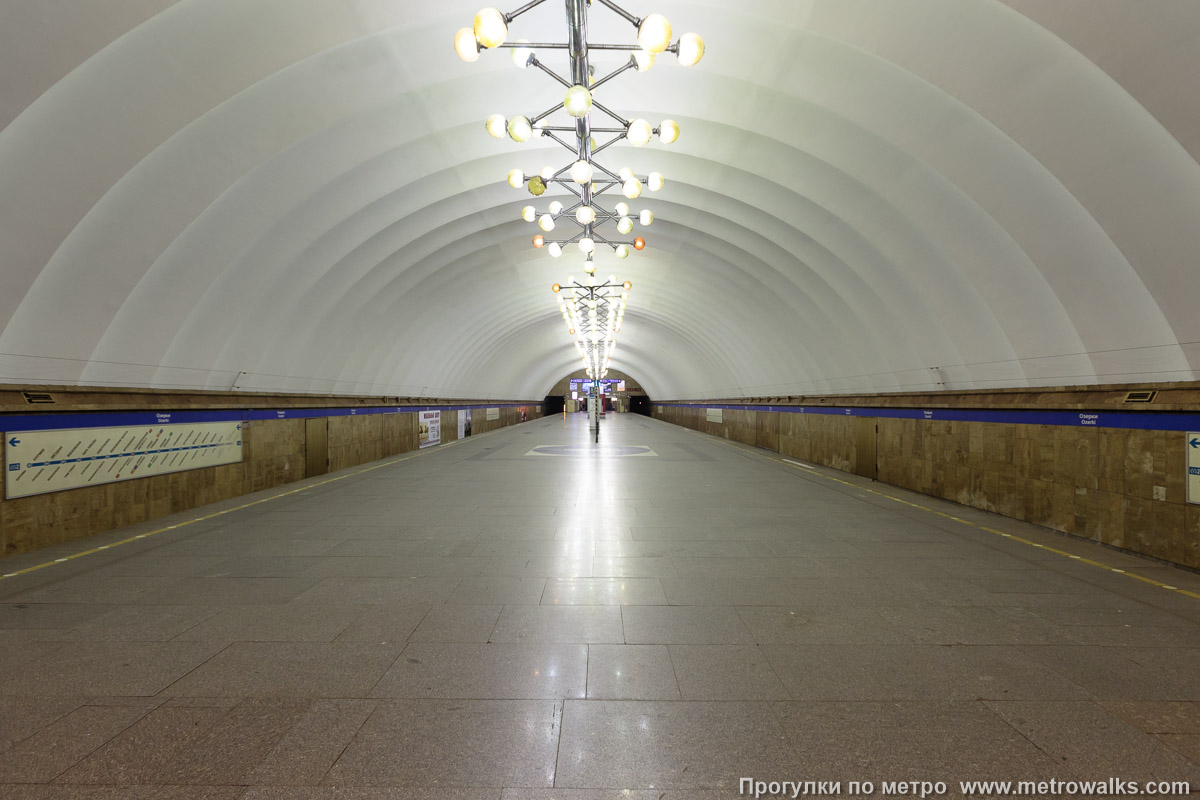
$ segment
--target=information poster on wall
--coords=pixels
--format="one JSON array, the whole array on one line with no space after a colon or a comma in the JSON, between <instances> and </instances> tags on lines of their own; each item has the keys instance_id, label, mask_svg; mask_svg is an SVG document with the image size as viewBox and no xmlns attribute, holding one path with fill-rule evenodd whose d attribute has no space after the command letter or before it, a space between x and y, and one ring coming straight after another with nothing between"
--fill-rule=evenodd
<instances>
[{"instance_id":1,"label":"information poster on wall","mask_svg":"<svg viewBox=\"0 0 1200 800\"><path fill-rule=\"evenodd\" d=\"M1200 432L1188 432L1185 439L1187 454L1187 502L1200 505Z\"/></svg>"},{"instance_id":2,"label":"information poster on wall","mask_svg":"<svg viewBox=\"0 0 1200 800\"><path fill-rule=\"evenodd\" d=\"M471 409L460 409L457 416L458 430L458 439L460 440L471 435Z\"/></svg>"},{"instance_id":3,"label":"information poster on wall","mask_svg":"<svg viewBox=\"0 0 1200 800\"><path fill-rule=\"evenodd\" d=\"M141 426L27 431L5 435L5 496L9 499L240 462L243 458L242 422L214 422L210 423L145 425Z\"/></svg>"},{"instance_id":4,"label":"information poster on wall","mask_svg":"<svg viewBox=\"0 0 1200 800\"><path fill-rule=\"evenodd\" d=\"M500 410L497 406L496 408L486 408L486 421L494 421L500 419Z\"/></svg>"},{"instance_id":5,"label":"information poster on wall","mask_svg":"<svg viewBox=\"0 0 1200 800\"><path fill-rule=\"evenodd\" d=\"M706 408L706 421L712 423L723 423L723 409L719 408Z\"/></svg>"},{"instance_id":6,"label":"information poster on wall","mask_svg":"<svg viewBox=\"0 0 1200 800\"><path fill-rule=\"evenodd\" d=\"M441 440L441 410L436 411L421 411L419 421L419 447L423 448L440 444Z\"/></svg>"}]
</instances>

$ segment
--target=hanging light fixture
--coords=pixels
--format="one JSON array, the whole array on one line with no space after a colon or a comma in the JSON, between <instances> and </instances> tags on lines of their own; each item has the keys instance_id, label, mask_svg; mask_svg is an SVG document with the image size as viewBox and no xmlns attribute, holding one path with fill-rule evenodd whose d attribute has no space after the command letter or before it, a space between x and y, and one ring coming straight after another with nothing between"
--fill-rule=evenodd
<instances>
[{"instance_id":1,"label":"hanging light fixture","mask_svg":"<svg viewBox=\"0 0 1200 800\"><path fill-rule=\"evenodd\" d=\"M662 144L672 145L680 136L680 126L672 119L663 120L656 129L643 118L627 119L596 100L596 91L625 71L647 72L654 66L657 54L673 52L682 66L691 67L700 61L706 49L702 37L688 32L672 43L672 26L665 16L654 12L640 19L610 0L598 2L634 27L636 44L589 43L586 38L588 14L593 0L566 0L567 42L539 42L535 47L526 39L507 40L513 20L546 1L532 0L508 14L486 7L475 16L472 28L461 28L454 36L455 51L465 62L475 62L484 49L510 48L512 61L519 68L537 67L566 89L560 104L533 116L493 114L484 124L490 136L522 143L545 136L571 152L571 160L561 168L546 167L534 175L513 168L506 181L538 198L554 185L573 196L566 206L554 199L542 214L533 205L522 208L521 219L536 223L542 232L534 236L533 245L555 257L562 256L566 245L574 243L585 256L585 279L579 284L569 275L565 284L553 286L565 321L591 377L599 378L607 371L624 316L630 281L619 285L614 277L599 285L595 279L597 246L606 244L619 260L646 248L645 238L617 239L632 234L635 224L647 227L655 220L650 208L635 213L621 200L610 211L597 199L607 191L634 201L647 189L655 193L666 185L662 172L639 175L627 166L615 173L597 160L598 153L622 140L643 148L657 137ZM589 50L626 51L629 60L608 74L596 79L589 61ZM567 50L570 70L561 76L537 58L540 50ZM545 235L555 230L556 222L579 226L573 237L549 239ZM592 123L596 112L613 121L607 125ZM560 110L568 117L560 124L551 119ZM616 227L617 237L601 230L608 223Z\"/></svg>"}]
</instances>

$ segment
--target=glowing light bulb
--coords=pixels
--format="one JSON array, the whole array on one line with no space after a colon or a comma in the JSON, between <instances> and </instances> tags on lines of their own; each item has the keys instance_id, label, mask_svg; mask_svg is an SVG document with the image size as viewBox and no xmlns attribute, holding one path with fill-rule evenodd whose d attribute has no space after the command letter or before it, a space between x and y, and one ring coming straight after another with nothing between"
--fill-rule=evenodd
<instances>
[{"instance_id":1,"label":"glowing light bulb","mask_svg":"<svg viewBox=\"0 0 1200 800\"><path fill-rule=\"evenodd\" d=\"M578 184L585 184L591 181L594 173L592 165L586 161L581 160L575 162L570 169L570 173L572 180Z\"/></svg>"},{"instance_id":2,"label":"glowing light bulb","mask_svg":"<svg viewBox=\"0 0 1200 800\"><path fill-rule=\"evenodd\" d=\"M585 254L593 252L595 248L595 241L589 237L583 237L578 243L579 249Z\"/></svg>"},{"instance_id":3,"label":"glowing light bulb","mask_svg":"<svg viewBox=\"0 0 1200 800\"><path fill-rule=\"evenodd\" d=\"M534 222L536 219L536 209L532 206L524 206L521 212L521 218L527 222Z\"/></svg>"},{"instance_id":4,"label":"glowing light bulb","mask_svg":"<svg viewBox=\"0 0 1200 800\"><path fill-rule=\"evenodd\" d=\"M586 225L594 223L596 219L596 212L591 206L581 206L576 212L576 220L581 224Z\"/></svg>"},{"instance_id":5,"label":"glowing light bulb","mask_svg":"<svg viewBox=\"0 0 1200 800\"><path fill-rule=\"evenodd\" d=\"M560 284L556 283L552 285L552 292L556 293L556 294L560 292L562 288ZM559 300L561 304L562 299L560 295Z\"/></svg>"},{"instance_id":6,"label":"glowing light bulb","mask_svg":"<svg viewBox=\"0 0 1200 800\"><path fill-rule=\"evenodd\" d=\"M552 257L557 258L562 255L562 246L557 242L552 242L547 246L547 251Z\"/></svg>"},{"instance_id":7,"label":"glowing light bulb","mask_svg":"<svg viewBox=\"0 0 1200 800\"><path fill-rule=\"evenodd\" d=\"M647 185L650 190L655 192L661 190L665 184L665 179L661 172L651 172L648 176Z\"/></svg>"},{"instance_id":8,"label":"glowing light bulb","mask_svg":"<svg viewBox=\"0 0 1200 800\"><path fill-rule=\"evenodd\" d=\"M636 65L636 69L640 72L647 72L653 67L656 55L643 50L637 50L633 52L633 58Z\"/></svg>"},{"instance_id":9,"label":"glowing light bulb","mask_svg":"<svg viewBox=\"0 0 1200 800\"><path fill-rule=\"evenodd\" d=\"M494 138L500 139L505 137L507 126L507 121L503 114L494 114L489 116L485 124L487 132Z\"/></svg>"},{"instance_id":10,"label":"glowing light bulb","mask_svg":"<svg viewBox=\"0 0 1200 800\"><path fill-rule=\"evenodd\" d=\"M473 32L480 45L489 48L494 48L503 44L507 36L507 24L501 12L494 8L484 8L475 16Z\"/></svg>"},{"instance_id":11,"label":"glowing light bulb","mask_svg":"<svg viewBox=\"0 0 1200 800\"><path fill-rule=\"evenodd\" d=\"M643 19L638 29L637 42L642 49L650 53L655 54L665 51L670 44L672 30L669 22L663 14L653 13Z\"/></svg>"},{"instance_id":12,"label":"glowing light bulb","mask_svg":"<svg viewBox=\"0 0 1200 800\"><path fill-rule=\"evenodd\" d=\"M460 28L455 35L454 44L455 50L458 56L464 61L470 63L477 61L479 57L479 46L474 31L470 28Z\"/></svg>"},{"instance_id":13,"label":"glowing light bulb","mask_svg":"<svg viewBox=\"0 0 1200 800\"><path fill-rule=\"evenodd\" d=\"M629 199L637 199L642 193L642 183L635 178L625 181L623 188L623 195Z\"/></svg>"},{"instance_id":14,"label":"glowing light bulb","mask_svg":"<svg viewBox=\"0 0 1200 800\"><path fill-rule=\"evenodd\" d=\"M532 127L528 118L522 115L520 115L511 119L508 124L508 135L514 142L523 143L529 140L532 135Z\"/></svg>"},{"instance_id":15,"label":"glowing light bulb","mask_svg":"<svg viewBox=\"0 0 1200 800\"><path fill-rule=\"evenodd\" d=\"M635 250L641 251L645 246L645 240L641 237L636 237L634 241L634 245Z\"/></svg>"},{"instance_id":16,"label":"glowing light bulb","mask_svg":"<svg viewBox=\"0 0 1200 800\"><path fill-rule=\"evenodd\" d=\"M678 140L680 132L680 128L677 122L673 120L665 120L660 123L659 132L660 140L665 144L671 144Z\"/></svg>"},{"instance_id":17,"label":"glowing light bulb","mask_svg":"<svg viewBox=\"0 0 1200 800\"><path fill-rule=\"evenodd\" d=\"M632 232L633 228L633 222L631 218L627 216L624 216L618 221L617 228L621 234L628 234Z\"/></svg>"},{"instance_id":18,"label":"glowing light bulb","mask_svg":"<svg viewBox=\"0 0 1200 800\"><path fill-rule=\"evenodd\" d=\"M592 104L592 98L591 93L586 87L576 84L569 88L564 97L564 107L569 115L576 118L581 118L589 114Z\"/></svg>"},{"instance_id":19,"label":"glowing light bulb","mask_svg":"<svg viewBox=\"0 0 1200 800\"><path fill-rule=\"evenodd\" d=\"M687 67L693 66L700 61L705 52L705 42L697 33L687 33L679 38L677 55L680 65Z\"/></svg>"},{"instance_id":20,"label":"glowing light bulb","mask_svg":"<svg viewBox=\"0 0 1200 800\"><path fill-rule=\"evenodd\" d=\"M554 200L549 204L548 209L549 213L556 216L561 213L563 208L563 204L559 200Z\"/></svg>"},{"instance_id":21,"label":"glowing light bulb","mask_svg":"<svg viewBox=\"0 0 1200 800\"><path fill-rule=\"evenodd\" d=\"M617 203L615 207L615 211L618 216L628 216L630 212L628 204L622 201Z\"/></svg>"},{"instance_id":22,"label":"glowing light bulb","mask_svg":"<svg viewBox=\"0 0 1200 800\"><path fill-rule=\"evenodd\" d=\"M515 188L520 188L524 181L524 175L522 171L518 169L514 169L509 172L507 178L509 185Z\"/></svg>"},{"instance_id":23,"label":"glowing light bulb","mask_svg":"<svg viewBox=\"0 0 1200 800\"><path fill-rule=\"evenodd\" d=\"M548 181L553 179L555 172L554 168L550 166L545 166L539 174L543 181Z\"/></svg>"},{"instance_id":24,"label":"glowing light bulb","mask_svg":"<svg viewBox=\"0 0 1200 800\"><path fill-rule=\"evenodd\" d=\"M626 280L623 284L624 289L629 290L633 287L631 281Z\"/></svg>"},{"instance_id":25,"label":"glowing light bulb","mask_svg":"<svg viewBox=\"0 0 1200 800\"><path fill-rule=\"evenodd\" d=\"M585 263L584 268L585 272L592 276L596 272L597 266L593 260L592 260L590 254L588 259ZM594 303L594 301L590 301L590 303Z\"/></svg>"},{"instance_id":26,"label":"glowing light bulb","mask_svg":"<svg viewBox=\"0 0 1200 800\"><path fill-rule=\"evenodd\" d=\"M540 229L546 232L554 230L555 224L553 217L549 214L543 214L538 220L538 225Z\"/></svg>"},{"instance_id":27,"label":"glowing light bulb","mask_svg":"<svg viewBox=\"0 0 1200 800\"><path fill-rule=\"evenodd\" d=\"M652 211L648 209L644 209L640 212L639 221L642 226L650 226L654 219L654 215Z\"/></svg>"},{"instance_id":28,"label":"glowing light bulb","mask_svg":"<svg viewBox=\"0 0 1200 800\"><path fill-rule=\"evenodd\" d=\"M539 249L543 247L544 243L544 237L540 234L533 236L532 242L534 247Z\"/></svg>"},{"instance_id":29,"label":"glowing light bulb","mask_svg":"<svg viewBox=\"0 0 1200 800\"><path fill-rule=\"evenodd\" d=\"M531 65L535 55L534 50L528 47L516 47L511 50L511 58L514 65L523 69ZM529 44L527 39L517 39L516 44Z\"/></svg>"},{"instance_id":30,"label":"glowing light bulb","mask_svg":"<svg viewBox=\"0 0 1200 800\"><path fill-rule=\"evenodd\" d=\"M632 169L628 167L623 167L618 171L618 175L622 182L628 181L634 178L635 175Z\"/></svg>"},{"instance_id":31,"label":"glowing light bulb","mask_svg":"<svg viewBox=\"0 0 1200 800\"><path fill-rule=\"evenodd\" d=\"M629 141L634 145L639 147L643 146L649 142L653 135L653 131L652 127L648 121L639 118L632 121L628 126L626 136Z\"/></svg>"},{"instance_id":32,"label":"glowing light bulb","mask_svg":"<svg viewBox=\"0 0 1200 800\"><path fill-rule=\"evenodd\" d=\"M621 244L616 247L614 253L616 257L620 259L624 259L628 257L630 253L630 249L627 245Z\"/></svg>"}]
</instances>

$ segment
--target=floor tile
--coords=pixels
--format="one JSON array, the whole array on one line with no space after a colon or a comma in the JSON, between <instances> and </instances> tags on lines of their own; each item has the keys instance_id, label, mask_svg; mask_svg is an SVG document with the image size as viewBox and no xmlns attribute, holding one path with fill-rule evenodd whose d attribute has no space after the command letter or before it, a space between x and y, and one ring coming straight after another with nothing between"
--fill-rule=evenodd
<instances>
[{"instance_id":1,"label":"floor tile","mask_svg":"<svg viewBox=\"0 0 1200 800\"><path fill-rule=\"evenodd\" d=\"M382 700L325 778L325 784L336 786L491 787L550 787L554 781L562 714L560 702L527 700Z\"/></svg>"},{"instance_id":2,"label":"floor tile","mask_svg":"<svg viewBox=\"0 0 1200 800\"><path fill-rule=\"evenodd\" d=\"M171 696L212 697L243 697L364 698L399 655L403 645L343 642L331 643L255 642L234 642L220 653L167 688L166 693Z\"/></svg>"},{"instance_id":3,"label":"floor tile","mask_svg":"<svg viewBox=\"0 0 1200 800\"><path fill-rule=\"evenodd\" d=\"M677 700L681 698L679 687L667 647L662 645L615 645L593 644L588 646L587 698L607 700Z\"/></svg>"}]
</instances>

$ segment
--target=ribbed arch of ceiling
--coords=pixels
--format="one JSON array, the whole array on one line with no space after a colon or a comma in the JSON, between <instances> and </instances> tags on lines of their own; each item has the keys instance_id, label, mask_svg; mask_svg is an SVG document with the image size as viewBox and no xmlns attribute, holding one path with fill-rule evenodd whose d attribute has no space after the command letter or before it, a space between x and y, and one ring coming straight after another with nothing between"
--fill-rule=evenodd
<instances>
[{"instance_id":1,"label":"ribbed arch of ceiling","mask_svg":"<svg viewBox=\"0 0 1200 800\"><path fill-rule=\"evenodd\" d=\"M670 398L1193 378L1200 330L1187 298L1200 297L1200 273L1177 268L1199 250L1200 236L1187 222L1200 208L1200 166L1157 121L1104 72L1033 22L992 0L767 0L739 3L655 2L681 29L705 32L710 54L691 71L666 63L605 85L603 101L630 116L680 119L685 134L674 147L611 147L602 161L667 173L668 189L633 204L656 211L647 250L623 262L605 258L599 267L636 283L613 366L636 375L653 397ZM532 113L554 103L559 90L541 75L513 70L504 53L487 53L473 66L455 60L446 42L476 6L449 1L430 8L372 0L332 4L311 0L189 0L152 18L74 69L0 133L0 220L14 269L0 277L0 354L5 379L416 395L534 398L579 364L547 286L581 270L578 255L552 260L527 244L534 229L516 219L528 196L502 183L507 169L565 163L566 150L491 140L479 124L489 112ZM530 38L561 38L561 3L552 1L528 17Z\"/></svg>"}]
</instances>

